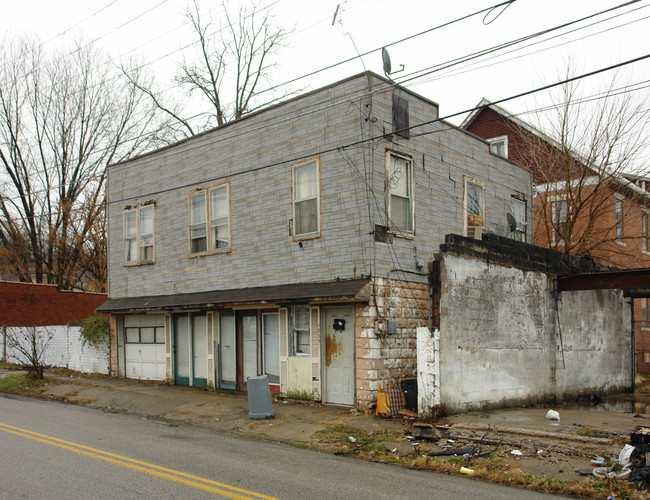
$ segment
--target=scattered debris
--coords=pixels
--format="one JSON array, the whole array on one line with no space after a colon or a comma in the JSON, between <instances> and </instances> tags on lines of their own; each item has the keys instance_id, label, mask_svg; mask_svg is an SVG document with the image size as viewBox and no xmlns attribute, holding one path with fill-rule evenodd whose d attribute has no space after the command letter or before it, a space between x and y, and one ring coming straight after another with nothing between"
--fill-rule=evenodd
<instances>
[{"instance_id":1,"label":"scattered debris","mask_svg":"<svg viewBox=\"0 0 650 500\"><path fill-rule=\"evenodd\" d=\"M412 430L413 434L416 438L437 441L441 438L441 434L432 424L422 423L414 423L412 426Z\"/></svg>"},{"instance_id":2,"label":"scattered debris","mask_svg":"<svg viewBox=\"0 0 650 500\"><path fill-rule=\"evenodd\" d=\"M474 448L464 448L462 449L447 450L437 451L432 451L427 454L431 457L440 456L461 456L465 454L473 454L475 450Z\"/></svg>"},{"instance_id":3,"label":"scattered debris","mask_svg":"<svg viewBox=\"0 0 650 500\"><path fill-rule=\"evenodd\" d=\"M356 443L357 439L352 436L348 436L350 437L348 438L351 443Z\"/></svg>"},{"instance_id":4,"label":"scattered debris","mask_svg":"<svg viewBox=\"0 0 650 500\"><path fill-rule=\"evenodd\" d=\"M460 469L460 473L466 475L472 475L474 474L474 470L466 467L461 467Z\"/></svg>"},{"instance_id":5,"label":"scattered debris","mask_svg":"<svg viewBox=\"0 0 650 500\"><path fill-rule=\"evenodd\" d=\"M398 411L398 414L403 416L412 418L416 418L418 417L418 413L412 411L407 409L402 409Z\"/></svg>"},{"instance_id":6,"label":"scattered debris","mask_svg":"<svg viewBox=\"0 0 650 500\"><path fill-rule=\"evenodd\" d=\"M560 421L560 416L558 412L554 410L549 410L547 413L545 418L548 420Z\"/></svg>"},{"instance_id":7,"label":"scattered debris","mask_svg":"<svg viewBox=\"0 0 650 500\"><path fill-rule=\"evenodd\" d=\"M523 454L520 450L516 449L513 449L511 452L512 455L517 456L523 456Z\"/></svg>"}]
</instances>

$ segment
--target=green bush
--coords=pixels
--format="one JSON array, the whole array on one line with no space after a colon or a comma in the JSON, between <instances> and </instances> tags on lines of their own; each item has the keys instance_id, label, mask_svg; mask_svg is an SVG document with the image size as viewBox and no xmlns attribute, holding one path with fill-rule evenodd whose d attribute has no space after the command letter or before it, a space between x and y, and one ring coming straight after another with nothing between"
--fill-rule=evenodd
<instances>
[{"instance_id":1,"label":"green bush","mask_svg":"<svg viewBox=\"0 0 650 500\"><path fill-rule=\"evenodd\" d=\"M84 347L87 343L95 346L100 346L108 343L110 338L110 328L109 317L104 315L94 315L86 318L82 321L81 328L81 336Z\"/></svg>"}]
</instances>

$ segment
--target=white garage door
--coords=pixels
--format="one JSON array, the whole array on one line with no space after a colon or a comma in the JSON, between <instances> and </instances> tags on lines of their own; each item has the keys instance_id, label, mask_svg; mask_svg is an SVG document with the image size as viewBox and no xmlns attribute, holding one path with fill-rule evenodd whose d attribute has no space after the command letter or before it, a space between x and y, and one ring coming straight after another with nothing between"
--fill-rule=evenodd
<instances>
[{"instance_id":1,"label":"white garage door","mask_svg":"<svg viewBox=\"0 0 650 500\"><path fill-rule=\"evenodd\" d=\"M125 345L124 345L126 377L147 380L165 380L166 376L165 351L164 319L163 315L130 315L124 317L124 333Z\"/></svg>"}]
</instances>

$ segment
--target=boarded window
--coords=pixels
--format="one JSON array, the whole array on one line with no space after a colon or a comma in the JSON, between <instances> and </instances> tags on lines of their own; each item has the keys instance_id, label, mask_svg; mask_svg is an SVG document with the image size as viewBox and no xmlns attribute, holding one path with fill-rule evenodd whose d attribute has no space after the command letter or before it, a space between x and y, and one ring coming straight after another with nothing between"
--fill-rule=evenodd
<instances>
[{"instance_id":1,"label":"boarded window","mask_svg":"<svg viewBox=\"0 0 650 500\"><path fill-rule=\"evenodd\" d=\"M410 137L409 122L409 116L408 101L404 98L396 94L393 94L393 132L397 135L407 139Z\"/></svg>"}]
</instances>

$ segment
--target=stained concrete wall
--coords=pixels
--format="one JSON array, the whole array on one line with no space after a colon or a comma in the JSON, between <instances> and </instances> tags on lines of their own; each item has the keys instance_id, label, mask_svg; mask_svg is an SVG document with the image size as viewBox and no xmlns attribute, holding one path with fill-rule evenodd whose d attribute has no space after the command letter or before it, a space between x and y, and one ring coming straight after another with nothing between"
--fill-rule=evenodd
<instances>
[{"instance_id":1,"label":"stained concrete wall","mask_svg":"<svg viewBox=\"0 0 650 500\"><path fill-rule=\"evenodd\" d=\"M597 291L563 292L556 302L552 275L539 271L524 270L462 255L441 254L441 317L439 351L439 366L440 402L455 411L500 407L556 400L568 400L583 392L612 393L632 388L630 304L619 291ZM425 391L434 391L436 387L427 387Z\"/></svg>"},{"instance_id":2,"label":"stained concrete wall","mask_svg":"<svg viewBox=\"0 0 650 500\"><path fill-rule=\"evenodd\" d=\"M594 392L602 395L627 391L633 388L633 357L631 303L619 290L595 290L555 293L556 276L608 270L590 259L576 258L547 249L491 235L482 242L454 235L447 235L436 259L440 269L432 274L432 310L439 308L439 328L417 328L419 412L426 415L435 405L443 404L453 411L492 408L534 403L572 400L577 394Z\"/></svg>"}]
</instances>

